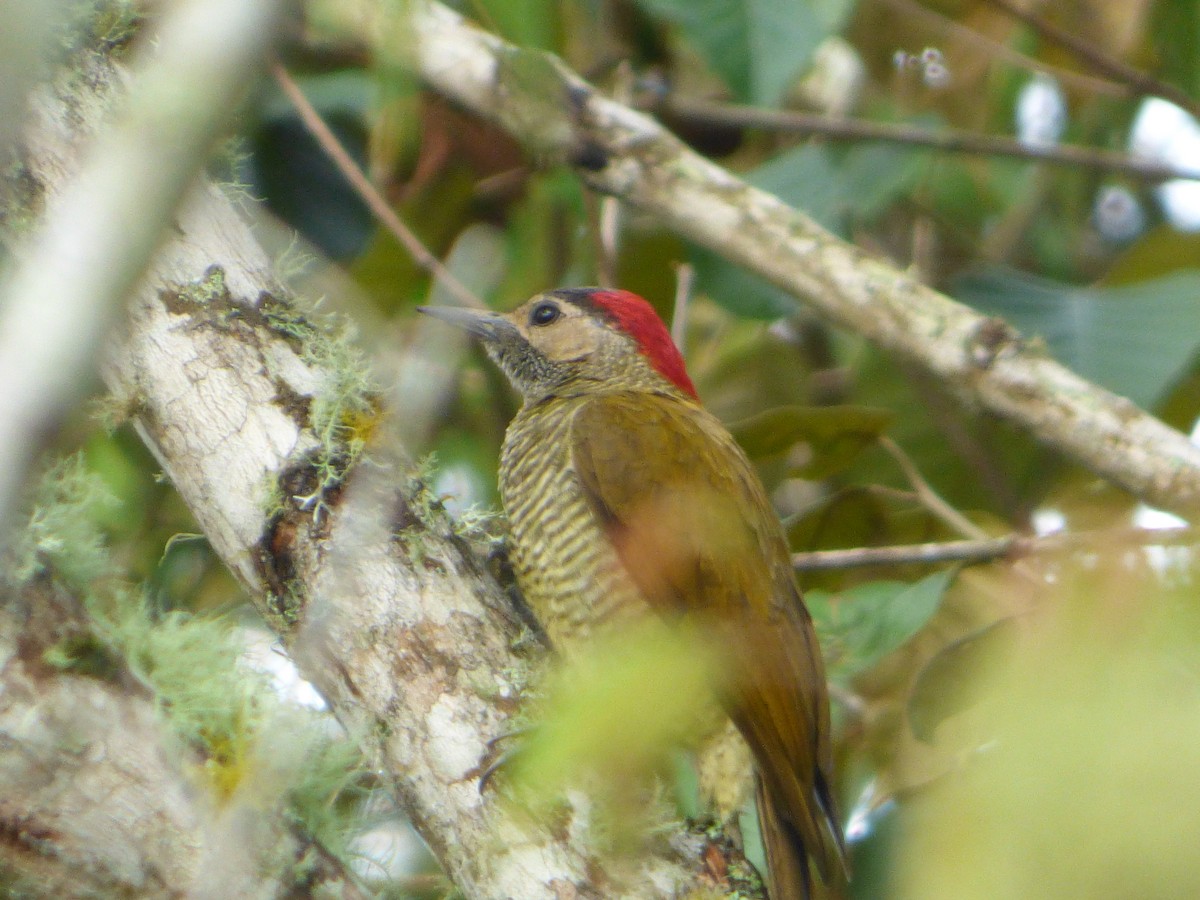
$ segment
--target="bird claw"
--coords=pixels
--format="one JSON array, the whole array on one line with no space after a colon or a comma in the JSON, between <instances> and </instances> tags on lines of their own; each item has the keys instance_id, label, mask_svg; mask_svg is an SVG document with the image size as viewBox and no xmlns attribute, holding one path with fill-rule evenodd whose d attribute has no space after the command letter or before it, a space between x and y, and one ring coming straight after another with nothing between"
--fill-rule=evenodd
<instances>
[{"instance_id":1,"label":"bird claw","mask_svg":"<svg viewBox=\"0 0 1200 900\"><path fill-rule=\"evenodd\" d=\"M511 739L528 735L532 729L528 727L518 727L511 730L506 731L487 741L484 759L492 760L483 769L478 781L478 789L481 794L486 790L494 775L513 761L521 753L522 748L518 746L510 750L497 753L497 747L502 743Z\"/></svg>"}]
</instances>

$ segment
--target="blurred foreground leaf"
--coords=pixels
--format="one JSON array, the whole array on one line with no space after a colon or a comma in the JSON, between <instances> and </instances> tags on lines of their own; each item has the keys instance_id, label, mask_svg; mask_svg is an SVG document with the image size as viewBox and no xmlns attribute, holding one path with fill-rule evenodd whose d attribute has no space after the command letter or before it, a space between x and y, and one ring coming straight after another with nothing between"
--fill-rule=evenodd
<instances>
[{"instance_id":1,"label":"blurred foreground leaf","mask_svg":"<svg viewBox=\"0 0 1200 900\"><path fill-rule=\"evenodd\" d=\"M908 716L914 734L923 741L931 740L938 725L945 719L964 709L978 698L982 681L997 671L996 665L1011 659L1017 634L1015 622L1009 617L992 623L945 646L928 662L918 675L908 701Z\"/></svg>"},{"instance_id":2,"label":"blurred foreground leaf","mask_svg":"<svg viewBox=\"0 0 1200 900\"><path fill-rule=\"evenodd\" d=\"M656 620L648 620L608 637L592 639L587 648L552 674L535 729L523 743L513 763L513 773L524 794L551 800L563 787L591 773L599 773L614 791L636 791L640 777L664 767L674 749L694 738L714 704L711 686L716 660L716 650L693 631L666 627Z\"/></svg>"},{"instance_id":3,"label":"blurred foreground leaf","mask_svg":"<svg viewBox=\"0 0 1200 900\"><path fill-rule=\"evenodd\" d=\"M1025 618L1013 662L986 675L980 687L989 699L988 714L967 737L960 769L908 804L904 841L898 852L902 898L954 897L963 900L1060 900L1064 898L1187 898L1200 896L1200 869L1195 850L1200 827L1200 671L1195 650L1200 629L1193 577L1171 586L1160 575L1133 573L1125 554L1095 554L1039 597L1038 614Z\"/></svg>"}]
</instances>

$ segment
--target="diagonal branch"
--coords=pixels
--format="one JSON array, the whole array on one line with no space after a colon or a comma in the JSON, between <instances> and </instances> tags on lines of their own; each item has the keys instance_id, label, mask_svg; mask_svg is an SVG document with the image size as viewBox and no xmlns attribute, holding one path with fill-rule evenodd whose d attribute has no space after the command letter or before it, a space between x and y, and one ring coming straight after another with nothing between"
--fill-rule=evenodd
<instances>
[{"instance_id":1,"label":"diagonal branch","mask_svg":"<svg viewBox=\"0 0 1200 900\"><path fill-rule=\"evenodd\" d=\"M417 263L439 282L464 306L482 308L484 303L454 276L403 221L377 190L312 104L307 99L298 85L281 63L275 62L271 67L272 76L293 105L305 127L375 216L381 221Z\"/></svg>"},{"instance_id":2,"label":"diagonal branch","mask_svg":"<svg viewBox=\"0 0 1200 900\"><path fill-rule=\"evenodd\" d=\"M830 321L865 336L942 382L963 401L1010 419L1040 440L1150 503L1191 517L1200 513L1200 450L1181 434L1124 399L1090 383L1059 364L1001 320L985 317L828 233L803 214L693 152L652 119L600 95L553 57L518 49L473 26L447 7L431 2L413 2L402 17L360 23L383 46L411 47L409 63L432 87L519 137L538 159L572 164L591 188L618 197L680 233L806 301Z\"/></svg>"},{"instance_id":3,"label":"diagonal branch","mask_svg":"<svg viewBox=\"0 0 1200 900\"><path fill-rule=\"evenodd\" d=\"M1118 152L1070 144L1038 146L1025 144L1011 137L948 129L932 130L902 123L878 122L789 110L769 109L671 96L662 101L661 109L678 118L701 123L803 135L819 135L830 140L875 141L930 148L947 152L1014 158L1117 174L1152 182L1179 178L1200 179L1200 168L1186 168Z\"/></svg>"},{"instance_id":4,"label":"diagonal branch","mask_svg":"<svg viewBox=\"0 0 1200 900\"><path fill-rule=\"evenodd\" d=\"M1116 81L1127 84L1140 94L1157 96L1173 103L1190 112L1195 116L1200 116L1200 104L1185 91L1102 51L1092 42L1077 34L1064 29L1009 0L986 0L992 5L1000 9L1013 18L1033 28L1043 39L1064 48L1084 62L1095 71Z\"/></svg>"},{"instance_id":5,"label":"diagonal branch","mask_svg":"<svg viewBox=\"0 0 1200 900\"><path fill-rule=\"evenodd\" d=\"M1044 536L1012 534L997 537L916 544L797 552L792 555L792 562L797 571L820 571L872 567L889 567L914 564L925 565L954 562L971 565L1018 558L1038 553L1060 552L1073 549L1092 550L1097 546L1116 547L1194 547L1197 543L1196 529L1187 527L1166 529L1137 528L1050 534Z\"/></svg>"}]
</instances>

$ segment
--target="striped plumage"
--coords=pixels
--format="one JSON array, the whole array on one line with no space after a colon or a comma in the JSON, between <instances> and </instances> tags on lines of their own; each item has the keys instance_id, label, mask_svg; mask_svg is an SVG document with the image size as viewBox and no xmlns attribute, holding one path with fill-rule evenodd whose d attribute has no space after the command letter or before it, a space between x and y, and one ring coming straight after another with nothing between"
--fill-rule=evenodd
<instances>
[{"instance_id":1,"label":"striped plumage","mask_svg":"<svg viewBox=\"0 0 1200 900\"><path fill-rule=\"evenodd\" d=\"M510 526L511 553L521 590L555 647L568 656L600 628L653 611L669 621L682 615L705 629L721 653L724 679L713 687L755 757L760 818L774 900L798 900L810 894L809 856L825 881L841 881L846 873L841 831L831 789L832 769L828 699L819 647L795 583L783 530L750 463L722 425L700 405L677 350L649 304L627 292L580 289L543 293L509 315L455 310L425 310L473 331L523 396L524 405L507 430L499 483Z\"/></svg>"},{"instance_id":2,"label":"striped plumage","mask_svg":"<svg viewBox=\"0 0 1200 900\"><path fill-rule=\"evenodd\" d=\"M571 463L570 434L574 416L587 401L585 397L552 397L532 407L523 408L509 426L501 455L499 486L509 526L510 557L522 594L558 652L571 656L579 641L586 641L593 628L621 613L637 614L639 600L636 589L620 566L610 545L605 541L581 491Z\"/></svg>"}]
</instances>

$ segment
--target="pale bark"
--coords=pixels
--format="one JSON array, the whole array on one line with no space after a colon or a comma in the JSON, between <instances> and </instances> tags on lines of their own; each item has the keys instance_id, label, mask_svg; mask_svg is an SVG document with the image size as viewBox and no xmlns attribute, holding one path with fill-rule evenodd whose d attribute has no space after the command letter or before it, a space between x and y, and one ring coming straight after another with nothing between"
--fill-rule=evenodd
<instances>
[{"instance_id":1,"label":"pale bark","mask_svg":"<svg viewBox=\"0 0 1200 900\"><path fill-rule=\"evenodd\" d=\"M616 860L596 854L587 797L573 792L547 823L478 788L488 741L502 734L531 662L510 646L518 630L506 597L428 500L405 493L404 453L376 444L343 484L320 491L320 461L344 449L340 437L313 433L314 404L347 373L315 348L316 337L288 303L267 259L221 190L200 183L177 215L164 245L132 298L128 321L105 366L106 381L193 512L215 550L235 573L349 732L362 741L410 817L461 891L471 898L677 897L701 885L721 897L736 888L708 871L729 849L683 829L660 838L639 858ZM47 216L54 216L72 173L73 143L98 126L84 116L93 105L72 95L41 102L30 138L24 177L36 182ZM107 92L120 80L116 70L101 66L61 90Z\"/></svg>"},{"instance_id":2,"label":"pale bark","mask_svg":"<svg viewBox=\"0 0 1200 900\"><path fill-rule=\"evenodd\" d=\"M1127 400L1082 379L1047 356L999 319L984 317L823 230L808 217L693 152L651 118L601 95L552 57L518 49L476 27L440 3L415 0L390 16L388 4L360 4L362 19L350 25L410 66L432 87L510 132L542 160L572 164L588 186L621 199L671 228L802 299L830 321L865 336L935 377L965 403L1006 417L1047 444L1152 505L1193 517L1200 512L1200 447Z\"/></svg>"},{"instance_id":3,"label":"pale bark","mask_svg":"<svg viewBox=\"0 0 1200 900\"><path fill-rule=\"evenodd\" d=\"M197 782L203 762L165 726L152 692L113 659L107 677L96 677L51 664L55 649L89 637L93 628L80 602L47 574L17 589L0 592L0 893L12 897L272 898L303 889L325 897L351 900L362 896L340 863L290 828L280 812L282 797L263 807L219 802Z\"/></svg>"},{"instance_id":4,"label":"pale bark","mask_svg":"<svg viewBox=\"0 0 1200 900\"><path fill-rule=\"evenodd\" d=\"M185 0L169 5L154 33L144 35L128 84L129 98L112 108L112 87L104 82L58 98L63 105L45 127L60 132L48 137L52 142L87 136L70 149L46 145L26 151L42 171L56 170L57 203L44 209L0 286L0 436L0 526L11 511L26 468L39 448L36 438L51 427L87 384L103 334L119 316L122 300L143 271L179 201L241 97L272 36L281 0ZM69 76L85 81L91 73L80 67ZM0 31L20 23L0 17ZM9 165L7 146L0 146L4 167ZM59 8L49 5L42 14L53 17Z\"/></svg>"},{"instance_id":5,"label":"pale bark","mask_svg":"<svg viewBox=\"0 0 1200 900\"><path fill-rule=\"evenodd\" d=\"M190 886L200 856L201 826L204 818L178 767L181 754L164 733L148 691L58 671L42 660L42 653L69 632L72 601L47 583L25 591L25 597L5 596L0 613L0 839L0 880L18 896L176 896Z\"/></svg>"}]
</instances>

